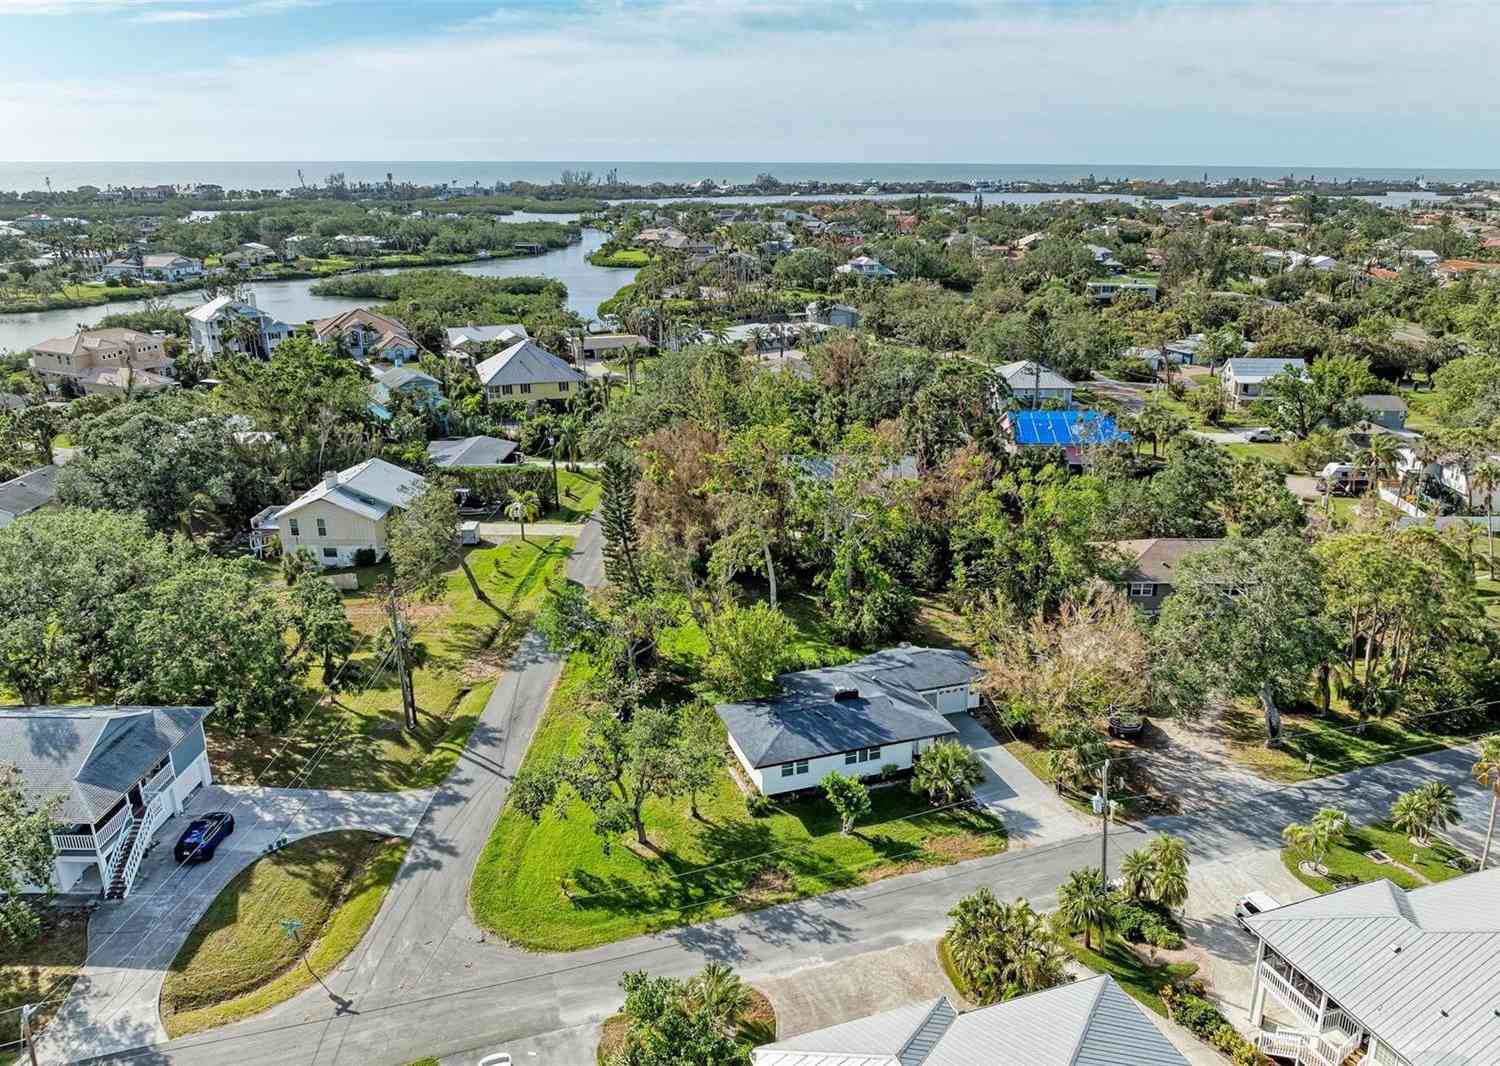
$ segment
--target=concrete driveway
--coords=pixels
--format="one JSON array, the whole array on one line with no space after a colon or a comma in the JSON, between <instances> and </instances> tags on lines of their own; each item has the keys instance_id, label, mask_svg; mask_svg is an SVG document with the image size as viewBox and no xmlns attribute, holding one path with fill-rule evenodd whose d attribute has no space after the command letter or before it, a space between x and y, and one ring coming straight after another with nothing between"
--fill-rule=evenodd
<instances>
[{"instance_id":1,"label":"concrete driveway","mask_svg":"<svg viewBox=\"0 0 1500 1066\"><path fill-rule=\"evenodd\" d=\"M968 712L960 712L944 716L959 730L959 740L974 751L983 765L986 779L974 789L975 799L1004 820L1012 848L1025 847L1074 838L1095 828L1009 752Z\"/></svg>"},{"instance_id":2,"label":"concrete driveway","mask_svg":"<svg viewBox=\"0 0 1500 1066\"><path fill-rule=\"evenodd\" d=\"M127 899L101 904L88 924L88 964L56 1017L39 1040L40 1057L47 1062L68 1062L167 1039L159 1019L158 1002L164 975L197 921L228 882L262 855L266 845L283 835L292 840L335 830L364 829L393 836L410 836L432 797L431 789L397 794L230 786L211 786L194 792L183 814L160 826ZM210 811L228 811L236 818L236 830L207 862L179 866L172 856L172 846L192 818Z\"/></svg>"}]
</instances>

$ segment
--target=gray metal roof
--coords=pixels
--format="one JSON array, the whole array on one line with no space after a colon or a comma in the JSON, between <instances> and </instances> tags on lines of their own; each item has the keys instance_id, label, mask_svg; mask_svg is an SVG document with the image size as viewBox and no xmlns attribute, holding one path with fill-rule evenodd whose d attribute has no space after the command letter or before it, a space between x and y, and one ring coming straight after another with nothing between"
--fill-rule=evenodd
<instances>
[{"instance_id":1,"label":"gray metal roof","mask_svg":"<svg viewBox=\"0 0 1500 1066\"><path fill-rule=\"evenodd\" d=\"M14 479L0 483L0 512L5 512L18 517L44 506L54 498L56 491L56 479L61 467L55 465L48 465L27 472Z\"/></svg>"},{"instance_id":2,"label":"gray metal roof","mask_svg":"<svg viewBox=\"0 0 1500 1066\"><path fill-rule=\"evenodd\" d=\"M491 467L506 463L519 446L513 441L487 436L472 436L467 438L437 440L430 442L427 449L428 456L434 466L441 468L464 467Z\"/></svg>"},{"instance_id":3,"label":"gray metal roof","mask_svg":"<svg viewBox=\"0 0 1500 1066\"><path fill-rule=\"evenodd\" d=\"M1354 1018L1415 1066L1477 1066L1500 1061L1500 942L1500 867L1408 891L1382 879L1262 913L1248 921L1252 930Z\"/></svg>"},{"instance_id":4,"label":"gray metal roof","mask_svg":"<svg viewBox=\"0 0 1500 1066\"><path fill-rule=\"evenodd\" d=\"M1237 381L1253 383L1268 380L1286 370L1292 370L1301 372L1306 370L1306 362L1300 358L1231 358L1225 362L1224 370Z\"/></svg>"},{"instance_id":5,"label":"gray metal roof","mask_svg":"<svg viewBox=\"0 0 1500 1066\"><path fill-rule=\"evenodd\" d=\"M763 1046L754 1052L754 1066L986 1066L990 1064L1049 1066L1187 1066L1187 1062L1156 1025L1110 976L1100 976L1017 998L960 1015L945 996Z\"/></svg>"},{"instance_id":6,"label":"gray metal roof","mask_svg":"<svg viewBox=\"0 0 1500 1066\"><path fill-rule=\"evenodd\" d=\"M373 520L380 520L393 508L404 507L425 488L426 480L421 476L378 458L372 458L336 474L328 476L278 512L278 518L321 500Z\"/></svg>"},{"instance_id":7,"label":"gray metal roof","mask_svg":"<svg viewBox=\"0 0 1500 1066\"><path fill-rule=\"evenodd\" d=\"M1075 384L1049 368L1031 361L1024 360L1001 365L995 368L995 372L1002 378L1013 391L1033 389L1059 390L1072 389Z\"/></svg>"},{"instance_id":8,"label":"gray metal roof","mask_svg":"<svg viewBox=\"0 0 1500 1066\"><path fill-rule=\"evenodd\" d=\"M583 382L584 375L559 357L529 340L523 340L479 363L474 370L484 386L571 382Z\"/></svg>"},{"instance_id":9,"label":"gray metal roof","mask_svg":"<svg viewBox=\"0 0 1500 1066\"><path fill-rule=\"evenodd\" d=\"M781 674L776 680L785 694L773 699L720 704L716 709L737 746L752 766L761 767L866 748L955 734L958 730L924 700L922 692L969 683L977 674L971 659L963 653L944 649L904 647L884 650L843 666Z\"/></svg>"},{"instance_id":10,"label":"gray metal roof","mask_svg":"<svg viewBox=\"0 0 1500 1066\"><path fill-rule=\"evenodd\" d=\"M482 343L500 340L510 343L527 338L529 334L523 324L513 324L481 325L468 325L446 328L445 332L447 347L456 348L468 343Z\"/></svg>"},{"instance_id":11,"label":"gray metal roof","mask_svg":"<svg viewBox=\"0 0 1500 1066\"><path fill-rule=\"evenodd\" d=\"M22 791L35 802L45 802L61 797L63 801L52 817L57 824L92 823L108 813L111 807L212 710L207 707L66 707L0 707L0 764L15 766L20 775Z\"/></svg>"}]
</instances>

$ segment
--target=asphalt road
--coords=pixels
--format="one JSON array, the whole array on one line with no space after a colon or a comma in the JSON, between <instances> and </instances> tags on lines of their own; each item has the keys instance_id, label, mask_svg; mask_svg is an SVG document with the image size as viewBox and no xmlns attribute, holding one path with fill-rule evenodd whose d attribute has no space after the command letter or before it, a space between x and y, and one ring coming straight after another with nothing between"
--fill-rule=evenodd
<instances>
[{"instance_id":1,"label":"asphalt road","mask_svg":"<svg viewBox=\"0 0 1500 1066\"><path fill-rule=\"evenodd\" d=\"M1100 838L1093 834L944 868L924 871L834 894L566 955L531 955L462 940L441 920L428 921L425 912L440 912L455 898L435 884L433 900L403 892L383 913L369 941L391 975L370 979L372 963L362 958L356 966L343 1004L308 995L274 1013L231 1028L93 1061L181 1066L370 1064L394 1066L427 1055L446 1057L503 1049L510 1043L567 1029L613 1012L619 1004L618 978L630 969L685 976L713 959L728 962L750 979L938 936L954 901L984 884L1006 898L1024 896L1043 908L1052 904L1056 886L1071 869L1099 862ZM1123 827L1111 831L1111 865L1155 830L1183 835L1195 861L1222 861L1277 846L1282 825L1306 818L1323 805L1339 804L1356 822L1382 816L1396 793L1430 778L1447 780L1458 792L1466 826L1483 829L1487 798L1468 778L1473 753L1460 750L1421 756L1332 778L1263 792L1219 809L1153 820L1139 828ZM536 1057L537 1066L573 1066ZM464 831L484 836L487 822Z\"/></svg>"}]
</instances>

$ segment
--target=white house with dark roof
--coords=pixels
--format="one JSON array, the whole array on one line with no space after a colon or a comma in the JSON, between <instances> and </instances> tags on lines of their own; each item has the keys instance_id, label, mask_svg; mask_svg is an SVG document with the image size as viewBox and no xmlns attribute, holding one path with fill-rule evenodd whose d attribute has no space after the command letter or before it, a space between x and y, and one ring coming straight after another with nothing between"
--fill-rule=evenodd
<instances>
[{"instance_id":1,"label":"white house with dark roof","mask_svg":"<svg viewBox=\"0 0 1500 1066\"><path fill-rule=\"evenodd\" d=\"M997 366L993 372L1004 385L1003 396L1011 397L1028 406L1039 406L1048 401L1055 401L1067 406L1072 406L1075 384L1047 366L1029 360L1021 360Z\"/></svg>"},{"instance_id":2,"label":"white house with dark roof","mask_svg":"<svg viewBox=\"0 0 1500 1066\"><path fill-rule=\"evenodd\" d=\"M886 764L908 769L920 753L939 739L955 736L959 730L944 716L979 706L978 671L971 657L954 650L903 646L874 653L846 665L783 674L775 678L783 693L775 698L719 704L716 710L726 727L729 744L745 773L766 796L816 787L830 771L859 776L876 775Z\"/></svg>"},{"instance_id":3,"label":"white house with dark roof","mask_svg":"<svg viewBox=\"0 0 1500 1066\"><path fill-rule=\"evenodd\" d=\"M1269 1000L1294 1022L1257 1033L1259 1050L1303 1066L1342 1066L1359 1052L1363 1063L1378 1066L1477 1066L1500 1063L1500 867L1407 891L1382 878L1261 913L1246 920L1258 943L1250 1013L1251 1025L1264 1026Z\"/></svg>"},{"instance_id":4,"label":"white house with dark roof","mask_svg":"<svg viewBox=\"0 0 1500 1066\"><path fill-rule=\"evenodd\" d=\"M752 1066L1187 1066L1188 1062L1144 1011L1110 976L1100 976L1017 997L963 1014L944 996L760 1046L752 1054Z\"/></svg>"},{"instance_id":5,"label":"white house with dark roof","mask_svg":"<svg viewBox=\"0 0 1500 1066\"><path fill-rule=\"evenodd\" d=\"M523 340L484 360L475 367L475 373L490 400L567 400L581 389L586 379L584 374L558 356L544 349L531 340Z\"/></svg>"},{"instance_id":6,"label":"white house with dark roof","mask_svg":"<svg viewBox=\"0 0 1500 1066\"><path fill-rule=\"evenodd\" d=\"M426 487L425 478L378 458L372 458L338 473L327 473L320 483L275 513L274 520L284 552L307 551L323 567L352 566L361 550L373 551L377 560L387 555L387 523L392 512L403 508ZM263 512L256 521L268 521Z\"/></svg>"},{"instance_id":7,"label":"white house with dark roof","mask_svg":"<svg viewBox=\"0 0 1500 1066\"><path fill-rule=\"evenodd\" d=\"M34 805L52 804L54 871L51 888L60 891L102 890L115 899L129 894L140 861L162 823L180 812L192 791L213 781L206 750L203 723L211 707L70 706L48 707L0 707L0 764L15 766L23 796Z\"/></svg>"},{"instance_id":8,"label":"white house with dark roof","mask_svg":"<svg viewBox=\"0 0 1500 1066\"><path fill-rule=\"evenodd\" d=\"M204 274L202 260L173 253L143 254L135 258L115 260L104 265L101 270L101 277L106 280L128 277L140 279L174 282L200 277Z\"/></svg>"}]
</instances>

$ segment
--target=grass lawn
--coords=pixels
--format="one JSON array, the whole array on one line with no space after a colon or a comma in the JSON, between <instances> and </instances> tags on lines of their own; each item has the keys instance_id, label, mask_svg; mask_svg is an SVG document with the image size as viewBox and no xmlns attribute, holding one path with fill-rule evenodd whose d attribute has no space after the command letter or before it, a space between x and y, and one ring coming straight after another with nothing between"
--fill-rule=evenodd
<instances>
[{"instance_id":1,"label":"grass lawn","mask_svg":"<svg viewBox=\"0 0 1500 1066\"><path fill-rule=\"evenodd\" d=\"M1350 830L1343 842L1330 849L1322 862L1329 872L1326 877L1307 874L1300 869L1301 856L1290 848L1282 848L1281 855L1284 866L1305 885L1320 893L1351 885L1384 878L1406 889L1455 877L1464 871L1449 864L1449 860L1462 858L1462 853L1442 841L1434 840L1424 848L1411 843L1406 834L1393 830L1382 822ZM1372 850L1380 850L1400 864L1377 863L1367 855Z\"/></svg>"},{"instance_id":2,"label":"grass lawn","mask_svg":"<svg viewBox=\"0 0 1500 1066\"><path fill-rule=\"evenodd\" d=\"M1084 949L1081 940L1063 938L1063 946L1077 962L1098 974L1109 974L1138 1002L1165 1018L1166 1010L1161 998L1161 990L1196 973L1198 966L1190 962L1151 964L1142 959L1128 944L1116 937L1110 937L1103 945L1095 944L1096 950Z\"/></svg>"},{"instance_id":3,"label":"grass lawn","mask_svg":"<svg viewBox=\"0 0 1500 1066\"><path fill-rule=\"evenodd\" d=\"M601 251L596 251L588 256L588 260L592 265L600 267L638 268L643 267L652 262L652 257L646 250L630 248L619 249L609 254L605 254Z\"/></svg>"},{"instance_id":4,"label":"grass lawn","mask_svg":"<svg viewBox=\"0 0 1500 1066\"><path fill-rule=\"evenodd\" d=\"M260 781L267 785L388 791L437 785L450 771L512 650L525 631L550 582L559 577L573 546L570 538L531 538L471 550L467 558L483 590L504 613L503 617L477 600L459 569L450 573L443 598L431 604L415 604L407 615L416 628L417 668L412 672L420 723L415 733L404 730L399 683L393 667L376 673L385 655L373 650L374 635L387 624L383 598L375 586L388 572L385 566L359 571L361 590L345 595L345 607L357 631L373 636L356 653L348 677L358 678L289 739L279 734L228 735L210 729L209 740L217 778L228 784L254 781L284 742L289 747ZM334 732L348 733L333 744L333 755L308 768L311 754ZM321 669L315 666L308 681L320 691ZM279 571L270 570L268 581L279 583Z\"/></svg>"},{"instance_id":5,"label":"grass lawn","mask_svg":"<svg viewBox=\"0 0 1500 1066\"><path fill-rule=\"evenodd\" d=\"M589 811L575 800L562 818L550 812L537 823L509 808L502 814L479 861L470 890L472 907L479 924L522 946L539 950L570 950L872 881L927 865L947 863L1002 851L1007 846L1002 825L989 815L968 811L929 813L930 805L903 785L871 789L873 808L848 837L839 834L836 816L822 798L784 803L769 817L751 817L743 795L726 770L699 803L703 821L691 819L687 800L650 800L644 809L651 849L637 849L631 837L612 840L608 855L592 831ZM586 725L577 696L592 683L594 667L586 657L571 658L528 751L527 766L576 750ZM672 650L678 657L692 650L680 633ZM820 640L814 635L798 650L809 656Z\"/></svg>"},{"instance_id":6,"label":"grass lawn","mask_svg":"<svg viewBox=\"0 0 1500 1066\"><path fill-rule=\"evenodd\" d=\"M8 940L0 944L0 1045L20 1040L19 1006L46 998L61 1000L86 956L88 911L77 908L38 905L38 913L42 923L40 935L30 943L18 945ZM52 1001L37 1014L35 1024L40 1030L60 1003Z\"/></svg>"},{"instance_id":7,"label":"grass lawn","mask_svg":"<svg viewBox=\"0 0 1500 1066\"><path fill-rule=\"evenodd\" d=\"M582 522L599 505L601 491L601 485L597 470L589 469L569 471L560 463L558 470L558 477L562 502L561 508L543 516L542 521L553 522Z\"/></svg>"},{"instance_id":8,"label":"grass lawn","mask_svg":"<svg viewBox=\"0 0 1500 1066\"><path fill-rule=\"evenodd\" d=\"M1150 795L1145 786L1130 776L1131 763L1127 757L1135 750L1133 745L1110 740L1112 754L1125 760L1114 764L1111 773L1111 786L1112 798L1117 804L1116 819L1138 817L1167 812L1157 797ZM1032 740L1014 737L1003 744L1006 750L1021 762L1027 770L1044 783L1051 784L1055 781L1048 762L1048 750L1038 746ZM1065 789L1061 794L1061 798L1090 819L1097 817L1089 800Z\"/></svg>"},{"instance_id":9,"label":"grass lawn","mask_svg":"<svg viewBox=\"0 0 1500 1066\"><path fill-rule=\"evenodd\" d=\"M768 998L760 990L751 987L751 1007L738 1023L737 1032L739 1040L753 1048L774 1041L776 1037L776 1017L774 1009ZM602 1026L600 1039L596 1053L596 1066L608 1066L611 1061L623 1048L629 1025L629 1017L623 1013L618 1013L606 1019Z\"/></svg>"},{"instance_id":10,"label":"grass lawn","mask_svg":"<svg viewBox=\"0 0 1500 1066\"><path fill-rule=\"evenodd\" d=\"M337 966L356 946L371 923L405 855L407 841L359 831L343 831L305 838L262 858L236 876L215 899L179 951L164 982L159 1008L167 1033L174 1038L248 1017L284 1001L316 981L308 966L320 976ZM301 943L308 946L305 965L298 947L283 931L281 920L299 918Z\"/></svg>"},{"instance_id":11,"label":"grass lawn","mask_svg":"<svg viewBox=\"0 0 1500 1066\"><path fill-rule=\"evenodd\" d=\"M1465 737L1424 730L1419 724L1404 723L1398 716L1365 722L1363 733L1356 731L1360 719L1354 713L1336 706L1330 715L1283 713L1283 745L1274 749L1265 747L1264 720L1258 706L1240 706L1225 714L1223 720L1230 737L1228 747L1235 759L1260 775L1279 782L1297 782L1464 743ZM1310 769L1307 756L1313 756Z\"/></svg>"},{"instance_id":12,"label":"grass lawn","mask_svg":"<svg viewBox=\"0 0 1500 1066\"><path fill-rule=\"evenodd\" d=\"M1289 469L1294 469L1291 453L1291 446L1285 443L1233 443L1222 446L1230 455L1237 459L1259 458L1273 463L1282 465Z\"/></svg>"}]
</instances>

